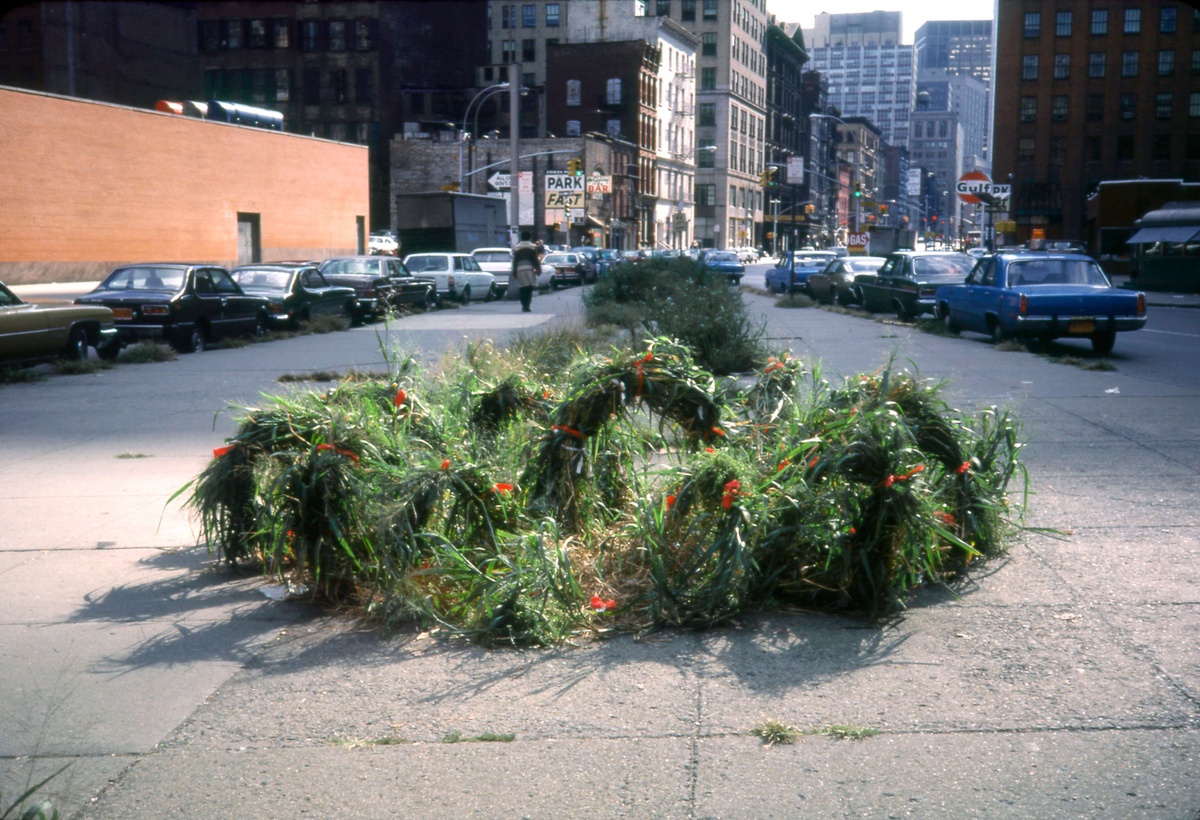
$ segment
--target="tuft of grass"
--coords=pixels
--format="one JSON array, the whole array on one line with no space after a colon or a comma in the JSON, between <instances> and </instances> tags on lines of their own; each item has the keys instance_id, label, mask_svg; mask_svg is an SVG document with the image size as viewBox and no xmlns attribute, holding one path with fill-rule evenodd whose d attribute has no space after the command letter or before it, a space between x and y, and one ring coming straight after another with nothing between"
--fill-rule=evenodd
<instances>
[{"instance_id":1,"label":"tuft of grass","mask_svg":"<svg viewBox=\"0 0 1200 820\"><path fill-rule=\"evenodd\" d=\"M86 360L60 359L52 362L52 369L56 375L81 375L97 373L112 368L113 364L107 361L90 359Z\"/></svg>"},{"instance_id":2,"label":"tuft of grass","mask_svg":"<svg viewBox=\"0 0 1200 820\"><path fill-rule=\"evenodd\" d=\"M341 316L324 314L317 316L302 324L301 329L301 333L314 334L324 334L344 331L346 328L346 320Z\"/></svg>"},{"instance_id":3,"label":"tuft of grass","mask_svg":"<svg viewBox=\"0 0 1200 820\"><path fill-rule=\"evenodd\" d=\"M1076 367L1083 370L1109 372L1116 371L1117 367L1110 361L1106 359L1091 360L1072 355L1061 355L1043 354L1041 357L1053 363Z\"/></svg>"},{"instance_id":4,"label":"tuft of grass","mask_svg":"<svg viewBox=\"0 0 1200 820\"><path fill-rule=\"evenodd\" d=\"M749 734L762 738L765 745L770 746L777 744L792 744L802 733L796 727L785 724L777 720L770 719L752 729Z\"/></svg>"},{"instance_id":5,"label":"tuft of grass","mask_svg":"<svg viewBox=\"0 0 1200 820\"><path fill-rule=\"evenodd\" d=\"M0 368L0 383L14 384L21 383L33 383L46 380L48 376L45 372L39 369L30 367L7 367L5 368Z\"/></svg>"},{"instance_id":6,"label":"tuft of grass","mask_svg":"<svg viewBox=\"0 0 1200 820\"><path fill-rule=\"evenodd\" d=\"M998 351L1009 352L1029 352L1027 347L1020 339L1007 339L994 345L994 349Z\"/></svg>"},{"instance_id":7,"label":"tuft of grass","mask_svg":"<svg viewBox=\"0 0 1200 820\"><path fill-rule=\"evenodd\" d=\"M517 736L513 733L506 733L502 734L487 732L472 737L468 736L464 736L459 732L453 731L445 734L441 742L449 744L456 743L485 742L513 742Z\"/></svg>"},{"instance_id":8,"label":"tuft of grass","mask_svg":"<svg viewBox=\"0 0 1200 820\"><path fill-rule=\"evenodd\" d=\"M122 349L118 357L117 361L123 364L136 364L175 361L178 357L176 351L167 345L151 340L146 340Z\"/></svg>"},{"instance_id":9,"label":"tuft of grass","mask_svg":"<svg viewBox=\"0 0 1200 820\"><path fill-rule=\"evenodd\" d=\"M141 459L154 457L150 455L139 453L121 453L115 457L119 459Z\"/></svg>"},{"instance_id":10,"label":"tuft of grass","mask_svg":"<svg viewBox=\"0 0 1200 820\"><path fill-rule=\"evenodd\" d=\"M775 307L792 309L807 308L813 307L817 304L815 300L805 294L797 292L792 294L785 294L779 297L775 303Z\"/></svg>"},{"instance_id":11,"label":"tuft of grass","mask_svg":"<svg viewBox=\"0 0 1200 820\"><path fill-rule=\"evenodd\" d=\"M850 724L832 724L821 729L818 733L839 739L861 740L878 735L881 731L871 728L858 726Z\"/></svg>"},{"instance_id":12,"label":"tuft of grass","mask_svg":"<svg viewBox=\"0 0 1200 820\"><path fill-rule=\"evenodd\" d=\"M376 738L338 738L333 741L335 745L343 746L347 748L366 748L378 746L403 745L413 742L396 736L384 736Z\"/></svg>"},{"instance_id":13,"label":"tuft of grass","mask_svg":"<svg viewBox=\"0 0 1200 820\"><path fill-rule=\"evenodd\" d=\"M369 371L351 371L345 374L334 371L315 371L311 373L282 374L276 378L277 382L284 383L305 382L309 381L320 382L363 382L385 380L389 378L389 374Z\"/></svg>"}]
</instances>

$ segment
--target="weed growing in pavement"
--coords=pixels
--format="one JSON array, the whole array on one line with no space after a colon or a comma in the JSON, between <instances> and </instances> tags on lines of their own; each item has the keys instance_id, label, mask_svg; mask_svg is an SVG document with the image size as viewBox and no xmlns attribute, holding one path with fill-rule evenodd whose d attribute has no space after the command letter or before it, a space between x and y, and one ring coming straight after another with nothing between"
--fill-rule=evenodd
<instances>
[{"instance_id":1,"label":"weed growing in pavement","mask_svg":"<svg viewBox=\"0 0 1200 820\"><path fill-rule=\"evenodd\" d=\"M377 738L340 738L333 741L335 745L343 746L347 748L366 748L378 746L403 745L413 742L396 736L395 736L385 736Z\"/></svg>"},{"instance_id":2,"label":"weed growing in pavement","mask_svg":"<svg viewBox=\"0 0 1200 820\"><path fill-rule=\"evenodd\" d=\"M751 730L750 734L762 738L765 745L770 746L777 744L791 744L803 734L795 727L773 719L768 720Z\"/></svg>"},{"instance_id":3,"label":"weed growing in pavement","mask_svg":"<svg viewBox=\"0 0 1200 820\"><path fill-rule=\"evenodd\" d=\"M517 736L511 733L499 734L487 732L473 737L463 736L460 732L452 731L443 736L442 743L448 744L459 743L482 742L513 742Z\"/></svg>"},{"instance_id":4,"label":"weed growing in pavement","mask_svg":"<svg viewBox=\"0 0 1200 820\"><path fill-rule=\"evenodd\" d=\"M0 368L0 383L12 384L25 383L33 383L46 380L48 377L47 373L38 368L30 367L18 367L17 366Z\"/></svg>"},{"instance_id":5,"label":"weed growing in pavement","mask_svg":"<svg viewBox=\"0 0 1200 820\"><path fill-rule=\"evenodd\" d=\"M781 295L775 302L775 307L792 309L797 308L810 308L816 306L817 302L805 294L801 293L795 293Z\"/></svg>"},{"instance_id":6,"label":"weed growing in pavement","mask_svg":"<svg viewBox=\"0 0 1200 820\"><path fill-rule=\"evenodd\" d=\"M119 459L141 459L154 457L150 455L139 453L121 453L115 457Z\"/></svg>"},{"instance_id":7,"label":"weed growing in pavement","mask_svg":"<svg viewBox=\"0 0 1200 820\"><path fill-rule=\"evenodd\" d=\"M123 348L118 356L117 361L122 364L136 364L174 361L179 357L174 349L167 345L151 340L144 340L133 345Z\"/></svg>"},{"instance_id":8,"label":"weed growing in pavement","mask_svg":"<svg viewBox=\"0 0 1200 820\"><path fill-rule=\"evenodd\" d=\"M90 359L86 360L66 359L60 359L52 362L52 369L56 375L83 375L92 374L111 369L114 365L108 361Z\"/></svg>"},{"instance_id":9,"label":"weed growing in pavement","mask_svg":"<svg viewBox=\"0 0 1200 820\"><path fill-rule=\"evenodd\" d=\"M387 376L269 398L260 407L245 408L237 431L198 477L177 492L199 515L202 541L231 563L253 563L326 601L347 602L386 624L419 621L439 633L489 644L552 644L577 635L604 635L676 625L707 627L727 622L747 609L786 607L855 611L873 619L897 612L917 586L951 581L977 559L1000 552L1019 525L1023 503L1008 498L1008 482L1023 474L1017 421L996 407L968 417L944 404L940 385L888 366L833 387L815 367L781 355L747 379L720 381L681 345L663 337L601 353L574 330L544 340L524 339L505 351L489 343L471 344L425 375L412 358L386 350Z\"/></svg>"},{"instance_id":10,"label":"weed growing in pavement","mask_svg":"<svg viewBox=\"0 0 1200 820\"><path fill-rule=\"evenodd\" d=\"M875 729L847 724L833 724L825 727L818 732L838 739L861 740L878 735L880 731Z\"/></svg>"},{"instance_id":11,"label":"weed growing in pavement","mask_svg":"<svg viewBox=\"0 0 1200 820\"><path fill-rule=\"evenodd\" d=\"M277 382L283 383L306 382L368 381L388 378L389 374L369 371L351 371L345 374L334 371L315 371L311 373L282 374L276 378Z\"/></svg>"}]
</instances>

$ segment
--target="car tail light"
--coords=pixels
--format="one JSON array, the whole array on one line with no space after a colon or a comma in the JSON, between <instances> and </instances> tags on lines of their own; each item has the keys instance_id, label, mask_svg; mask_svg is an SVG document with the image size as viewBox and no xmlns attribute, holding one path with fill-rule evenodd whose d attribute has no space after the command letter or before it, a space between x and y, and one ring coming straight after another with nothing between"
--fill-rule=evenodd
<instances>
[{"instance_id":1,"label":"car tail light","mask_svg":"<svg viewBox=\"0 0 1200 820\"><path fill-rule=\"evenodd\" d=\"M449 289L453 290L455 287L455 280L453 275L451 274L448 278Z\"/></svg>"},{"instance_id":2,"label":"car tail light","mask_svg":"<svg viewBox=\"0 0 1200 820\"><path fill-rule=\"evenodd\" d=\"M1028 303L1027 294L1021 293L1019 297L1019 305L1018 312L1023 315L1027 314L1028 310Z\"/></svg>"},{"instance_id":3,"label":"car tail light","mask_svg":"<svg viewBox=\"0 0 1200 820\"><path fill-rule=\"evenodd\" d=\"M1137 295L1137 315L1144 315L1146 311L1146 302L1144 293L1140 292Z\"/></svg>"},{"instance_id":4,"label":"car tail light","mask_svg":"<svg viewBox=\"0 0 1200 820\"><path fill-rule=\"evenodd\" d=\"M168 316L170 311L169 307L165 305L143 305L141 309L142 314L146 316Z\"/></svg>"},{"instance_id":5,"label":"car tail light","mask_svg":"<svg viewBox=\"0 0 1200 820\"><path fill-rule=\"evenodd\" d=\"M283 305L276 303L271 303L269 306L269 310L275 314L279 314L283 312Z\"/></svg>"}]
</instances>

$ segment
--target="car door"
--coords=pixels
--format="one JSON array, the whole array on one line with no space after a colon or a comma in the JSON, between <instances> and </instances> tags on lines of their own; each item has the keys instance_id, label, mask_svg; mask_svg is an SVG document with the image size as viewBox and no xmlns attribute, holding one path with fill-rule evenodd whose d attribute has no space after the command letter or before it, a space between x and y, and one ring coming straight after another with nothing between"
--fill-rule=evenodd
<instances>
[{"instance_id":1,"label":"car door","mask_svg":"<svg viewBox=\"0 0 1200 820\"><path fill-rule=\"evenodd\" d=\"M873 277L869 276L861 282L860 287L864 308L869 311L880 311L890 309L890 305L886 297L886 282L890 280L894 268L901 262L902 258L893 256L888 258Z\"/></svg>"},{"instance_id":2,"label":"car door","mask_svg":"<svg viewBox=\"0 0 1200 820\"><path fill-rule=\"evenodd\" d=\"M33 355L57 348L65 349L65 334L60 346L50 335L46 314L31 304L25 303L5 289L0 289L0 359L9 358L15 359Z\"/></svg>"},{"instance_id":3,"label":"car door","mask_svg":"<svg viewBox=\"0 0 1200 820\"><path fill-rule=\"evenodd\" d=\"M197 285L205 278L210 282L211 292L208 296L216 302L209 307L216 319L210 319L210 326L214 328L218 337L254 332L262 302L257 298L246 295L227 272L220 268L205 268L197 272Z\"/></svg>"},{"instance_id":4,"label":"car door","mask_svg":"<svg viewBox=\"0 0 1200 820\"><path fill-rule=\"evenodd\" d=\"M296 278L297 294L303 303L308 305L308 312L309 316L326 315L336 315L341 314L344 305L340 304L337 292L330 290L330 286L317 269L307 268L300 271Z\"/></svg>"},{"instance_id":5,"label":"car door","mask_svg":"<svg viewBox=\"0 0 1200 820\"><path fill-rule=\"evenodd\" d=\"M992 299L998 267L997 260L993 257L977 263L967 278L951 311L951 319L962 328L977 332L989 332L986 319Z\"/></svg>"}]
</instances>

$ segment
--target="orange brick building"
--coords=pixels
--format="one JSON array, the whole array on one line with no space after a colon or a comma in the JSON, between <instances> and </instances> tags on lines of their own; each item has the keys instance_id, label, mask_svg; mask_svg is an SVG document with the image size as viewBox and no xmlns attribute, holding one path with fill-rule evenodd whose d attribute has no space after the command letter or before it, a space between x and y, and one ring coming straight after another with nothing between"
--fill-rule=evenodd
<instances>
[{"instance_id":1,"label":"orange brick building","mask_svg":"<svg viewBox=\"0 0 1200 820\"><path fill-rule=\"evenodd\" d=\"M0 86L0 232L0 280L10 283L97 280L118 264L135 261L196 261L229 265L258 260L313 259L364 251L369 200L368 159L366 147Z\"/></svg>"}]
</instances>

